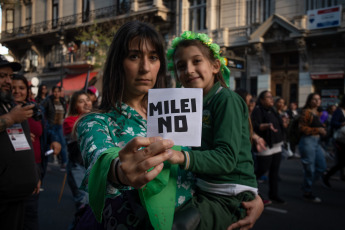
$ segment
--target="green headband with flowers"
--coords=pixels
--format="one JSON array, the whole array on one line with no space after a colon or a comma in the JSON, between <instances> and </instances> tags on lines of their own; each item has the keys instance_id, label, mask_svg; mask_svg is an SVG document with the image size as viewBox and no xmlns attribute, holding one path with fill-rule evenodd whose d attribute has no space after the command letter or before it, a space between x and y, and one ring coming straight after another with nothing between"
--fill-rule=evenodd
<instances>
[{"instance_id":1,"label":"green headband with flowers","mask_svg":"<svg viewBox=\"0 0 345 230\"><path fill-rule=\"evenodd\" d=\"M218 44L212 43L212 39L207 36L207 34L201 33L196 33L189 31L185 31L180 37L176 37L172 42L171 49L168 49L167 53L168 65L168 70L173 72L174 70L173 56L175 52L175 50L179 43L184 40L198 40L200 41L208 47L213 53L215 58L219 60L221 64L221 65L220 69L225 82L228 87L229 87L230 70L227 67L225 58L220 56L221 50L220 52L220 48Z\"/></svg>"}]
</instances>

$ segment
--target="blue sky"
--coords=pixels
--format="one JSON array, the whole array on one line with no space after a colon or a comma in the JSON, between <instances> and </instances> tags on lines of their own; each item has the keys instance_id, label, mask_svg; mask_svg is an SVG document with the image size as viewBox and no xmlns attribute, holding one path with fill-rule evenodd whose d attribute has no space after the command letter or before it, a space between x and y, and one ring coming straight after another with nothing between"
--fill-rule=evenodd
<instances>
[{"instance_id":1,"label":"blue sky","mask_svg":"<svg viewBox=\"0 0 345 230\"><path fill-rule=\"evenodd\" d=\"M0 44L0 54L7 54L8 53L8 49L4 47ZM0 29L1 31L1 26L2 14L2 10L0 5Z\"/></svg>"}]
</instances>

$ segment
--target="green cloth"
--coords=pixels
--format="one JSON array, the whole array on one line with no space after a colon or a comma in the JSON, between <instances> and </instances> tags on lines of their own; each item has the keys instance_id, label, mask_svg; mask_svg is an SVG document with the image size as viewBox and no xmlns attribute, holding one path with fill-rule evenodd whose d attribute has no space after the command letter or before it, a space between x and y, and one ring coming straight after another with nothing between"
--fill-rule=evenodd
<instances>
[{"instance_id":1,"label":"green cloth","mask_svg":"<svg viewBox=\"0 0 345 230\"><path fill-rule=\"evenodd\" d=\"M146 209L149 215L150 220L152 225L154 229L167 230L171 230L174 216L176 191L177 175L178 165L172 165L168 162L164 162L164 167L162 171L155 179L150 182L143 188L139 190L139 194L142 204ZM174 146L173 149L179 151L181 150L181 146Z\"/></svg>"},{"instance_id":2,"label":"green cloth","mask_svg":"<svg viewBox=\"0 0 345 230\"><path fill-rule=\"evenodd\" d=\"M89 189L89 202L92 209L98 222L102 222L102 215L106 197L106 187L109 169L111 165L112 160L118 157L118 152L122 149L118 147L113 147L106 150L98 159L94 165L90 173L89 178L88 191Z\"/></svg>"},{"instance_id":3,"label":"green cloth","mask_svg":"<svg viewBox=\"0 0 345 230\"><path fill-rule=\"evenodd\" d=\"M165 161L164 167L160 174L143 188L139 190L139 195L143 206L148 212L152 226L156 229L171 229L173 221L175 206L177 175L178 165L172 165ZM91 171L89 177L89 189L90 205L98 222L102 222L102 215L106 197L106 189L107 177L112 160L118 157L118 152L122 149L118 147L112 147L107 150L98 158ZM178 151L181 150L181 146L174 146L173 149Z\"/></svg>"}]
</instances>

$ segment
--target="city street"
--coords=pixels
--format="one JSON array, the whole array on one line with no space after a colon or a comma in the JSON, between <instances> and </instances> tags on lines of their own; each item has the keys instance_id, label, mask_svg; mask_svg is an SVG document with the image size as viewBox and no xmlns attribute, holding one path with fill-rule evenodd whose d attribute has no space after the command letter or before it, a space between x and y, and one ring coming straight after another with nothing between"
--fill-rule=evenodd
<instances>
[{"instance_id":1,"label":"city street","mask_svg":"<svg viewBox=\"0 0 345 230\"><path fill-rule=\"evenodd\" d=\"M280 179L281 177L280 188L280 193L282 198L286 200L287 204L281 205L273 204L266 207L261 217L255 225L254 230L317 230L321 229L332 230L344 229L345 223L345 181L339 180L339 174L336 174L331 181L333 188L329 189L324 188L321 183L317 183L315 187L315 194L321 198L323 202L319 204L311 203L303 200L300 186L303 176L302 168L299 159L282 160ZM59 171L59 167L55 165L50 164L50 170L45 178L43 186L45 190L41 193L39 210L40 226L40 230L67 230L69 225L73 219L75 209L71 192L66 182L66 184L59 204L58 201L62 184L64 177L64 173ZM262 194L267 196L267 184L263 183L258 185Z\"/></svg>"}]
</instances>

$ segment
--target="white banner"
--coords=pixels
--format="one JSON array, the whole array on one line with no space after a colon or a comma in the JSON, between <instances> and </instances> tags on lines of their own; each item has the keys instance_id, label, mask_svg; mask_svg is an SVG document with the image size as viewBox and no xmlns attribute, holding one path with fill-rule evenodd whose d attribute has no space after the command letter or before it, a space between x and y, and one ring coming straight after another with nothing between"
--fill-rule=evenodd
<instances>
[{"instance_id":1,"label":"white banner","mask_svg":"<svg viewBox=\"0 0 345 230\"><path fill-rule=\"evenodd\" d=\"M198 88L168 88L164 89L150 89L148 95L147 126L147 137L160 136L166 139L172 139L176 145L187 146L192 146L196 147L201 145L202 115L202 102L203 98L202 89Z\"/></svg>"},{"instance_id":2,"label":"white banner","mask_svg":"<svg viewBox=\"0 0 345 230\"><path fill-rule=\"evenodd\" d=\"M335 27L340 26L341 20L341 15L342 9L341 5L338 6L334 7L311 10L310 9L307 13L308 17L308 28L309 30L326 28L331 27Z\"/></svg>"}]
</instances>

